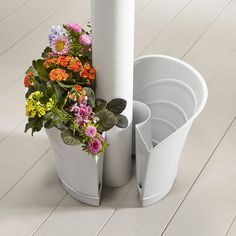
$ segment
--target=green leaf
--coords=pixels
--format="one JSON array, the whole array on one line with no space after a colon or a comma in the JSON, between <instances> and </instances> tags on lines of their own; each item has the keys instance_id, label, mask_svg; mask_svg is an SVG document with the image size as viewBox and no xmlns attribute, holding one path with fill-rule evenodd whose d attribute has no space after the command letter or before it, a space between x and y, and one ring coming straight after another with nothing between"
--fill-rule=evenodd
<instances>
[{"instance_id":1,"label":"green leaf","mask_svg":"<svg viewBox=\"0 0 236 236\"><path fill-rule=\"evenodd\" d=\"M32 86L28 88L26 93L25 96L27 99L28 97L31 93L32 93L36 91L37 90L33 87L35 86Z\"/></svg>"},{"instance_id":2,"label":"green leaf","mask_svg":"<svg viewBox=\"0 0 236 236\"><path fill-rule=\"evenodd\" d=\"M116 126L120 128L127 128L128 126L128 121L127 117L123 115L119 115L117 118L118 120Z\"/></svg>"},{"instance_id":3,"label":"green leaf","mask_svg":"<svg viewBox=\"0 0 236 236\"><path fill-rule=\"evenodd\" d=\"M68 145L73 145L71 146L79 145L80 143L80 141L78 137L74 136L73 135L71 131L67 130L63 130L62 132L61 130L61 137L64 143Z\"/></svg>"},{"instance_id":4,"label":"green leaf","mask_svg":"<svg viewBox=\"0 0 236 236\"><path fill-rule=\"evenodd\" d=\"M49 46L45 48L42 54L43 59L44 58L48 56L46 55L50 52L52 52L52 50Z\"/></svg>"},{"instance_id":5,"label":"green leaf","mask_svg":"<svg viewBox=\"0 0 236 236\"><path fill-rule=\"evenodd\" d=\"M25 132L27 132L30 128L32 129L32 133L31 133L33 137L33 133L36 132L40 131L43 126L43 123L42 118L40 118L36 117L38 118L33 118L28 120L28 122L25 127Z\"/></svg>"},{"instance_id":6,"label":"green leaf","mask_svg":"<svg viewBox=\"0 0 236 236\"><path fill-rule=\"evenodd\" d=\"M99 123L98 121L100 131L106 131L110 130L113 126L117 124L117 118L111 111L105 110L104 110L97 112L96 115L99 119Z\"/></svg>"},{"instance_id":7,"label":"green leaf","mask_svg":"<svg viewBox=\"0 0 236 236\"><path fill-rule=\"evenodd\" d=\"M93 109L95 106L95 96L94 92L91 88L87 87L84 87L85 92L86 90L86 95L88 98L88 105L92 107Z\"/></svg>"},{"instance_id":8,"label":"green leaf","mask_svg":"<svg viewBox=\"0 0 236 236\"><path fill-rule=\"evenodd\" d=\"M43 64L44 64L44 60L40 59L36 60L38 61L34 60L33 62L33 66L38 73L39 77L44 81L45 81L45 82L49 80L48 77L48 73Z\"/></svg>"},{"instance_id":9,"label":"green leaf","mask_svg":"<svg viewBox=\"0 0 236 236\"><path fill-rule=\"evenodd\" d=\"M56 96L56 104L58 107L62 107L63 106L65 102L66 96L65 90L59 86L57 82L55 82L49 81L51 82L47 82L51 85L55 92Z\"/></svg>"},{"instance_id":10,"label":"green leaf","mask_svg":"<svg viewBox=\"0 0 236 236\"><path fill-rule=\"evenodd\" d=\"M95 113L102 110L106 107L107 103L104 99L96 99L95 102L95 106L94 111Z\"/></svg>"},{"instance_id":11,"label":"green leaf","mask_svg":"<svg viewBox=\"0 0 236 236\"><path fill-rule=\"evenodd\" d=\"M123 112L126 107L127 103L126 100L120 98L116 98L114 99L113 99L108 103L106 107L107 109L108 110L112 112L117 116Z\"/></svg>"},{"instance_id":12,"label":"green leaf","mask_svg":"<svg viewBox=\"0 0 236 236\"><path fill-rule=\"evenodd\" d=\"M53 119L49 119L51 120L47 120L44 124L44 127L48 129L49 129L55 126L55 123Z\"/></svg>"},{"instance_id":13,"label":"green leaf","mask_svg":"<svg viewBox=\"0 0 236 236\"><path fill-rule=\"evenodd\" d=\"M33 66L30 66L26 72L25 71L26 74L30 72L32 72L33 76L36 77L38 76L38 72L35 70Z\"/></svg>"},{"instance_id":14,"label":"green leaf","mask_svg":"<svg viewBox=\"0 0 236 236\"><path fill-rule=\"evenodd\" d=\"M70 88L72 88L76 85L75 84L69 85L63 83L59 81L56 82L60 85L59 86L65 89Z\"/></svg>"},{"instance_id":15,"label":"green leaf","mask_svg":"<svg viewBox=\"0 0 236 236\"><path fill-rule=\"evenodd\" d=\"M55 90L51 83L51 81L48 81L46 84L46 95L50 98L51 96L52 98L55 93Z\"/></svg>"}]
</instances>

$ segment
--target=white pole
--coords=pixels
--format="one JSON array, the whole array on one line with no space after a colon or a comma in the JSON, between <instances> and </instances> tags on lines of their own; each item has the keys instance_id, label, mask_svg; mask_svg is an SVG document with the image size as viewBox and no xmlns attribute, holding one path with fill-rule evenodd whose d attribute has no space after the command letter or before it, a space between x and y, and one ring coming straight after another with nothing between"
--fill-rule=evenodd
<instances>
[{"instance_id":1,"label":"white pole","mask_svg":"<svg viewBox=\"0 0 236 236\"><path fill-rule=\"evenodd\" d=\"M127 100L127 107L123 114L126 115L129 121L129 127L124 130L116 127L106 133L106 137L107 141L110 145L107 149L104 160L104 184L107 186L120 186L126 184L130 178L131 172L132 135L133 85L133 69L134 37L134 6L135 0L91 0L92 31L93 64L97 71L97 97L106 99L108 101L114 98L122 98Z\"/></svg>"}]
</instances>

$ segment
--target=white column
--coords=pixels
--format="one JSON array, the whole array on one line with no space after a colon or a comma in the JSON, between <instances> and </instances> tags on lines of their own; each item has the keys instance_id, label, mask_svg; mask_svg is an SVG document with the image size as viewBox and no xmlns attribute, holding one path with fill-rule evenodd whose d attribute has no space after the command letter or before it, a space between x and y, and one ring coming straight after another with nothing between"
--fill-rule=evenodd
<instances>
[{"instance_id":1,"label":"white column","mask_svg":"<svg viewBox=\"0 0 236 236\"><path fill-rule=\"evenodd\" d=\"M129 127L125 130L115 127L106 133L106 137L107 141L110 145L107 149L104 160L104 184L107 186L120 186L127 183L131 174L132 131L132 117L133 95L133 75L134 31L134 4L135 0L91 0L92 33L93 64L97 71L97 97L103 98L108 101L114 98L122 98L127 100L127 107L123 114L126 115L129 121Z\"/></svg>"}]
</instances>

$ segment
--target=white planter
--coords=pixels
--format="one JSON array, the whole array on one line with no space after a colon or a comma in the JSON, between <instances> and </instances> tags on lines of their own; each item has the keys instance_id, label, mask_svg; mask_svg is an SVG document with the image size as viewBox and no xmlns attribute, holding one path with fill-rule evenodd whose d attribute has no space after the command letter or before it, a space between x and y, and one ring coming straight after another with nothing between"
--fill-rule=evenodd
<instances>
[{"instance_id":1,"label":"white planter","mask_svg":"<svg viewBox=\"0 0 236 236\"><path fill-rule=\"evenodd\" d=\"M95 206L99 206L100 202L100 198L102 186L103 162L103 156L93 158L86 153L82 151L81 146L70 146L65 144L62 140L60 135L60 131L56 128L46 129L46 132L49 138L53 151L54 151L57 170L58 174L65 189L70 195L81 202L91 205Z\"/></svg>"},{"instance_id":2,"label":"white planter","mask_svg":"<svg viewBox=\"0 0 236 236\"><path fill-rule=\"evenodd\" d=\"M136 59L134 67L134 99L147 105L140 103L134 106L134 121L136 129L136 160L137 186L142 206L146 206L155 203L164 197L170 190L174 182L177 172L179 159L188 133L194 120L202 110L205 105L207 98L207 87L203 78L193 67L182 61L171 57L158 55L151 55ZM151 133L148 137L147 132Z\"/></svg>"},{"instance_id":3,"label":"white planter","mask_svg":"<svg viewBox=\"0 0 236 236\"><path fill-rule=\"evenodd\" d=\"M127 107L123 114L126 115L129 121L129 127L124 130L116 127L106 133L106 140L110 145L105 152L104 167L104 185L114 187L125 185L129 180L131 175L132 135L133 85L133 69L134 37L134 6L135 0L91 0L91 18L93 38L92 42L93 64L96 69L97 83L97 97L103 98L108 101L114 98L124 98L127 102Z\"/></svg>"}]
</instances>

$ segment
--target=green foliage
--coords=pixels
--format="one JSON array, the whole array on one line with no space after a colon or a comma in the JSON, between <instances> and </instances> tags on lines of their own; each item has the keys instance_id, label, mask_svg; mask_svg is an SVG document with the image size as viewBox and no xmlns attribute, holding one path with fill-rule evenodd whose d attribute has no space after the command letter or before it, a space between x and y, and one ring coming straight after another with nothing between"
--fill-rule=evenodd
<instances>
[{"instance_id":1,"label":"green foliage","mask_svg":"<svg viewBox=\"0 0 236 236\"><path fill-rule=\"evenodd\" d=\"M84 87L84 89L86 92L86 94L88 98L88 105L92 107L93 109L95 106L95 96L94 91L90 88L88 87Z\"/></svg>"},{"instance_id":2,"label":"green foliage","mask_svg":"<svg viewBox=\"0 0 236 236\"><path fill-rule=\"evenodd\" d=\"M106 110L102 110L98 112L97 111L96 115L99 119L99 128L101 132L110 130L113 126L117 124L117 117L110 111Z\"/></svg>"},{"instance_id":3,"label":"green foliage","mask_svg":"<svg viewBox=\"0 0 236 236\"><path fill-rule=\"evenodd\" d=\"M53 81L48 81L48 85L49 85L52 90L53 88L53 94L57 95L56 96L56 104L58 107L62 107L64 106L67 94L65 90L66 89L64 89L60 86L59 85L57 82Z\"/></svg>"},{"instance_id":4,"label":"green foliage","mask_svg":"<svg viewBox=\"0 0 236 236\"><path fill-rule=\"evenodd\" d=\"M105 108L107 104L107 102L103 99L96 99L95 101L95 105L94 112L96 113L104 109L105 109Z\"/></svg>"},{"instance_id":5,"label":"green foliage","mask_svg":"<svg viewBox=\"0 0 236 236\"><path fill-rule=\"evenodd\" d=\"M121 98L117 98L113 99L107 104L106 108L117 116L121 114L124 110L125 109L127 104L126 100L125 100Z\"/></svg>"},{"instance_id":6,"label":"green foliage","mask_svg":"<svg viewBox=\"0 0 236 236\"><path fill-rule=\"evenodd\" d=\"M48 75L48 73L43 64L44 64L44 60L42 59L37 59L39 60L34 60L32 63L34 68L38 73L39 76L43 81L47 82L49 80Z\"/></svg>"},{"instance_id":7,"label":"green foliage","mask_svg":"<svg viewBox=\"0 0 236 236\"><path fill-rule=\"evenodd\" d=\"M70 130L66 129L62 131L61 132L61 137L64 143L68 145L73 145L71 146L79 145L81 143L79 137L78 137L74 135L73 134Z\"/></svg>"},{"instance_id":8,"label":"green foliage","mask_svg":"<svg viewBox=\"0 0 236 236\"><path fill-rule=\"evenodd\" d=\"M28 122L25 127L25 132L27 132L31 127L31 133L33 137L34 132L36 132L40 131L43 126L43 119L41 118L36 117L38 118L32 118L31 120L31 117L28 121Z\"/></svg>"},{"instance_id":9,"label":"green foliage","mask_svg":"<svg viewBox=\"0 0 236 236\"><path fill-rule=\"evenodd\" d=\"M41 56L43 57L41 58L46 58L48 53L53 51L52 50L49 46L45 48Z\"/></svg>"},{"instance_id":10,"label":"green foliage","mask_svg":"<svg viewBox=\"0 0 236 236\"><path fill-rule=\"evenodd\" d=\"M127 117L121 114L121 116L120 114L117 118L118 120L116 126L120 128L127 128L128 126L128 121Z\"/></svg>"}]
</instances>

